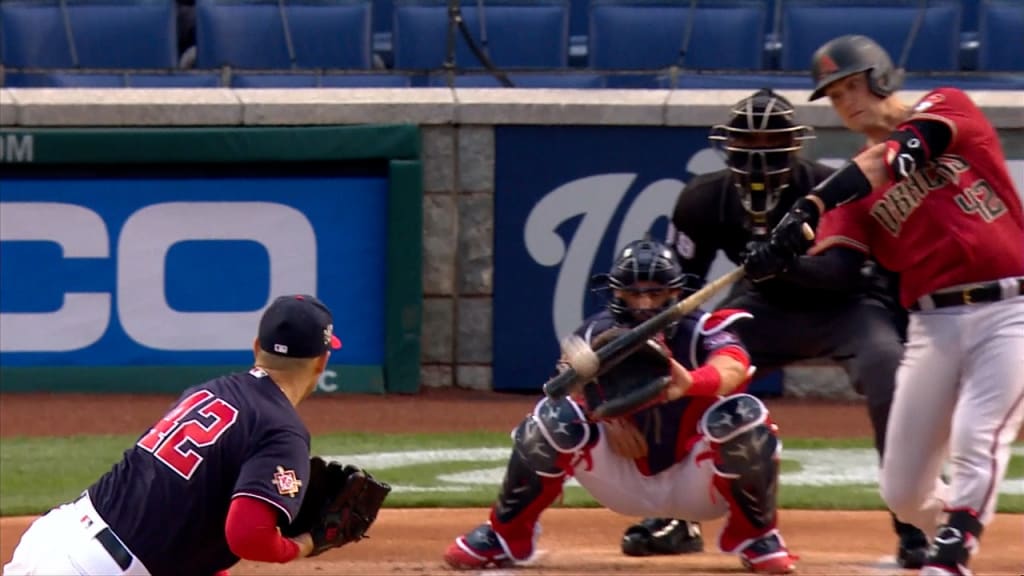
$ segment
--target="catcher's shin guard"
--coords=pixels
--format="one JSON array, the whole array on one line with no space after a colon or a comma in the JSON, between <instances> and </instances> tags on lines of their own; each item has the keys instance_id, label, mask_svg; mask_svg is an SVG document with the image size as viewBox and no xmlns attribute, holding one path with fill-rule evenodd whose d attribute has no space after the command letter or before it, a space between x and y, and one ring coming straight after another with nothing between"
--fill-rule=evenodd
<instances>
[{"instance_id":1,"label":"catcher's shin guard","mask_svg":"<svg viewBox=\"0 0 1024 576\"><path fill-rule=\"evenodd\" d=\"M556 401L542 400L512 433L514 446L497 500L491 511L489 522L458 538L446 551L445 560L450 566L460 569L475 569L507 566L527 560L532 556L540 530L539 517L561 494L564 481L574 459L596 441L597 437L592 425L585 418L580 408L569 398Z\"/></svg>"},{"instance_id":2,"label":"catcher's shin guard","mask_svg":"<svg viewBox=\"0 0 1024 576\"><path fill-rule=\"evenodd\" d=\"M779 472L779 453L781 445L769 420L766 407L755 396L740 394L719 400L705 412L700 423L701 431L710 443L715 473L713 483L719 494L727 500L729 507L728 519L719 538L719 547L726 552L737 552L775 529L777 522L777 480Z\"/></svg>"}]
</instances>

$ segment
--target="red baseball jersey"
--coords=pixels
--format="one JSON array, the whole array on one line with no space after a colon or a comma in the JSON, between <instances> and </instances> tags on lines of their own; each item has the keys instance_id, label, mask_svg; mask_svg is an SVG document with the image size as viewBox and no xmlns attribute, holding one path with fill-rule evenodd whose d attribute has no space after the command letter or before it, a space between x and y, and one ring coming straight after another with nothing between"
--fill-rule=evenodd
<instances>
[{"instance_id":1,"label":"red baseball jersey","mask_svg":"<svg viewBox=\"0 0 1024 576\"><path fill-rule=\"evenodd\" d=\"M877 188L868 196L827 213L822 218L817 233L819 241L811 253L819 252L832 245L840 244L873 254L881 265L900 274L900 301L907 307L922 296L951 286L1024 275L1024 214L1019 196L1009 175L1003 150L994 128L965 93L955 88L940 88L929 93L916 104L910 120L921 119L943 122L952 130L952 139L945 152L902 181Z\"/></svg>"}]
</instances>

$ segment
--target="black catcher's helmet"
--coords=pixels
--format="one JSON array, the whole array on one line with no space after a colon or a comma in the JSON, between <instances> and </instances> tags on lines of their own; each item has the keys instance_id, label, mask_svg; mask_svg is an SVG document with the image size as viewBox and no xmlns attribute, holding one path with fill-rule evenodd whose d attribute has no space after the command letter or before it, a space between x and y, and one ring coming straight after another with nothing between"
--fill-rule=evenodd
<instances>
[{"instance_id":1,"label":"black catcher's helmet","mask_svg":"<svg viewBox=\"0 0 1024 576\"><path fill-rule=\"evenodd\" d=\"M795 123L793 106L787 99L769 89L763 89L733 105L728 123L714 126L709 137L713 146L724 152L729 169L736 175L735 181L744 207L753 218L756 225L766 226L767 215L777 204L782 190L787 186L793 162L804 141L814 138L813 128Z\"/></svg>"},{"instance_id":2,"label":"black catcher's helmet","mask_svg":"<svg viewBox=\"0 0 1024 576\"><path fill-rule=\"evenodd\" d=\"M677 256L673 249L659 242L644 238L630 243L619 252L609 273L595 276L591 281L595 289L634 291L639 292L670 289L693 290L698 277L683 272ZM637 325L665 308L653 310L632 310L612 292L608 296L607 307L621 324L628 325ZM657 287L641 289L636 286L639 282L656 282ZM678 300L674 298L665 303L665 307L672 305Z\"/></svg>"},{"instance_id":3,"label":"black catcher's helmet","mask_svg":"<svg viewBox=\"0 0 1024 576\"><path fill-rule=\"evenodd\" d=\"M827 86L846 77L859 73L868 72L868 84L871 91L879 97L887 97L900 87L903 77L902 72L895 68L889 55L884 48L870 38L862 35L845 35L833 39L818 48L812 59L812 74L815 86L809 100L814 101L824 96Z\"/></svg>"}]
</instances>

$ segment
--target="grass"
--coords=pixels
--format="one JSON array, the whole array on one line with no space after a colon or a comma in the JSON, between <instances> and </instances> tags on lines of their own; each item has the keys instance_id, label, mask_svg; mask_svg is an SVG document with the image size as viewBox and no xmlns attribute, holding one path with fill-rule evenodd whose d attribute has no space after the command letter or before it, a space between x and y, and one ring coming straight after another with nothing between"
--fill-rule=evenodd
<instances>
[{"instance_id":1,"label":"grass","mask_svg":"<svg viewBox=\"0 0 1024 576\"><path fill-rule=\"evenodd\" d=\"M504 468L510 443L508 435L503 433L462 433L419 435L355 434L317 435L313 440L313 454L364 455L383 452L432 450L454 450L486 447L497 448L490 457L474 461L460 461L451 457L446 461L423 462L372 470L379 478L404 488L389 496L388 507L488 506L499 490L496 484L461 484L439 483L436 476ZM0 515L36 514L76 496L118 461L125 449L134 443L136 436L78 436L69 438L4 438L0 444ZM780 506L784 508L835 509L881 509L883 505L876 486L869 484L854 484L842 486L787 486L784 479L780 487ZM805 450L829 448L870 449L869 439L817 440L785 440L785 448ZM562 506L592 507L599 505L581 488L568 486ZM1000 497L1000 512L1024 512L1024 496L1005 494ZM1007 478L1024 478L1024 457L1016 456L1010 462ZM786 458L783 450L782 474L800 472L801 463Z\"/></svg>"}]
</instances>

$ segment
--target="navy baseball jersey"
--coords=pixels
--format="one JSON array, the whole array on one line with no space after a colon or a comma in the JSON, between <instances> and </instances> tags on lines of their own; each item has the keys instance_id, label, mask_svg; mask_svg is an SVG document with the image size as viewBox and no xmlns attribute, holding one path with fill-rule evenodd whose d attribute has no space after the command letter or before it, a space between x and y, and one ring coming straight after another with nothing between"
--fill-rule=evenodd
<instances>
[{"instance_id":1,"label":"navy baseball jersey","mask_svg":"<svg viewBox=\"0 0 1024 576\"><path fill-rule=\"evenodd\" d=\"M697 428L700 418L709 406L717 401L718 397L684 396L676 400L647 408L629 416L648 442L648 455L635 461L637 466L645 475L654 475L683 460L701 435ZM697 310L683 317L668 334L665 341L675 360L690 371L698 368L716 351L729 346L735 346L745 350L741 341L729 328L737 320L749 318L749 314L739 310L723 310L712 313ZM604 310L587 318L575 333L589 343L601 333L619 325L611 312Z\"/></svg>"},{"instance_id":2,"label":"navy baseball jersey","mask_svg":"<svg viewBox=\"0 0 1024 576\"><path fill-rule=\"evenodd\" d=\"M232 498L245 495L267 502L278 510L281 525L288 525L299 510L309 472L309 432L285 395L263 370L255 368L250 371L223 376L184 391L176 406L124 453L124 458L88 490L96 510L154 576L177 575L205 576L232 566L240 560L228 548L225 535L225 522Z\"/></svg>"}]
</instances>

